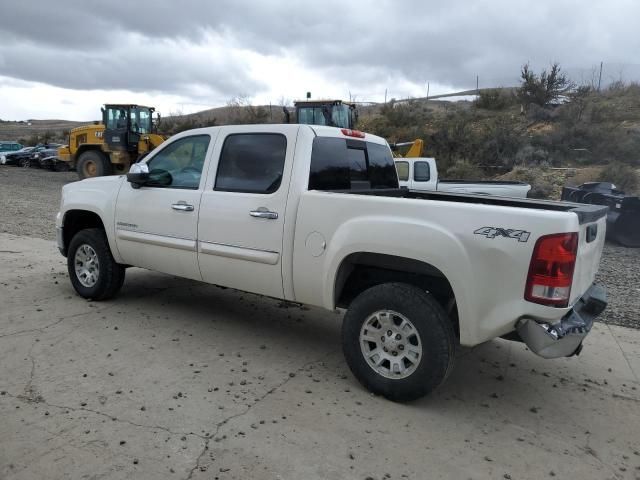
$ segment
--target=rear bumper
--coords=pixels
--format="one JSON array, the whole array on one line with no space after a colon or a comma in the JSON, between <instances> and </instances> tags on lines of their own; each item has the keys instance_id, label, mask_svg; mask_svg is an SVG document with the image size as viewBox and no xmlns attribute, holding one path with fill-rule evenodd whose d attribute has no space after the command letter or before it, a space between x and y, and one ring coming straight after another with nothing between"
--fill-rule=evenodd
<instances>
[{"instance_id":1,"label":"rear bumper","mask_svg":"<svg viewBox=\"0 0 640 480\"><path fill-rule=\"evenodd\" d=\"M554 324L540 322L530 318L520 319L516 324L516 330L519 336L533 352L544 358L555 358L569 356L579 353L583 340L591 329L594 319L602 313L607 305L605 288L594 283L568 313L558 322Z\"/></svg>"}]
</instances>

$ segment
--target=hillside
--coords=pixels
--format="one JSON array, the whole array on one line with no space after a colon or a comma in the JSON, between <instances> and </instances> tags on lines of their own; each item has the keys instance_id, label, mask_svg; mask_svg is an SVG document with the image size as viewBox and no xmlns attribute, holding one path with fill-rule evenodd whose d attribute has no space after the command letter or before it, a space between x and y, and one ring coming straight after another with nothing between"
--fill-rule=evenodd
<instances>
[{"instance_id":1,"label":"hillside","mask_svg":"<svg viewBox=\"0 0 640 480\"><path fill-rule=\"evenodd\" d=\"M425 139L426 155L436 157L442 171L449 177L473 178L484 175L494 177L510 171L515 167L558 168L595 166L606 167L613 165L611 175L619 174L614 182L634 191L634 177L629 181L618 172L627 171L618 166L640 167L640 85L634 84L626 85L618 84L600 92L584 88L573 91L560 104L543 107L532 104L525 107L514 94L498 91L482 93L475 102L452 102L445 108L432 108L431 102L413 101L401 104L383 106L379 112L361 116L360 128L383 136L391 141L405 141L417 138Z\"/></svg>"},{"instance_id":2,"label":"hillside","mask_svg":"<svg viewBox=\"0 0 640 480\"><path fill-rule=\"evenodd\" d=\"M507 176L517 166L521 170L595 166L587 180L608 179L632 192L639 187L633 169L640 167L640 85L617 83L600 92L587 88L574 89L559 102L542 107L535 104L523 105L514 89L484 89L475 101L449 101L426 99L411 99L359 107L359 129L386 137L391 143L422 138L426 146L425 155L436 157L445 177L470 178ZM191 114L163 117L159 127L161 132L170 135L187 129L214 125L256 123L281 123L284 118L281 106L253 105L245 99L237 99L224 106ZM31 144L44 139L65 141L65 131L83 123L60 120L33 120L30 125L14 122L0 122L0 139L21 139ZM541 196L549 196L564 180L553 180L547 175L542 181Z\"/></svg>"},{"instance_id":3,"label":"hillside","mask_svg":"<svg viewBox=\"0 0 640 480\"><path fill-rule=\"evenodd\" d=\"M64 132L76 127L88 123L73 121L52 119L50 120L9 121L0 121L0 140L16 140L26 145L38 143L39 139L46 137L51 140L62 140L66 135Z\"/></svg>"}]
</instances>

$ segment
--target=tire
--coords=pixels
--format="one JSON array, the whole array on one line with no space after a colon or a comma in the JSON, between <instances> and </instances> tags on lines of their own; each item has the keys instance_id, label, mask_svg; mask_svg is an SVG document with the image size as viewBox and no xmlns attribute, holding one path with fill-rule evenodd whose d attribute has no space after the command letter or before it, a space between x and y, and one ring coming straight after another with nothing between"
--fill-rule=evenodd
<instances>
[{"instance_id":1,"label":"tire","mask_svg":"<svg viewBox=\"0 0 640 480\"><path fill-rule=\"evenodd\" d=\"M108 158L101 152L93 150L83 152L79 157L76 166L77 173L81 179L93 177L110 175L112 172L112 166Z\"/></svg>"},{"instance_id":2,"label":"tire","mask_svg":"<svg viewBox=\"0 0 640 480\"><path fill-rule=\"evenodd\" d=\"M78 231L71 240L67 254L67 260L68 272L73 286L77 293L84 298L96 300L106 300L116 295L122 286L125 278L125 267L115 262L111 253L105 233L102 229L95 228Z\"/></svg>"},{"instance_id":3,"label":"tire","mask_svg":"<svg viewBox=\"0 0 640 480\"><path fill-rule=\"evenodd\" d=\"M372 287L360 294L351 304L343 320L342 333L342 345L345 358L355 377L370 391L393 401L411 401L426 395L443 383L451 371L455 360L456 336L452 323L443 309L430 294L416 287L401 283L388 283ZM378 367L371 366L364 351L377 351L381 354L369 355L373 363L381 362ZM374 339L376 343L361 339L361 334ZM399 367L394 370L392 361ZM393 351L398 356L392 357ZM376 326L382 327L378 332ZM383 353L382 348L388 348Z\"/></svg>"},{"instance_id":4,"label":"tire","mask_svg":"<svg viewBox=\"0 0 640 480\"><path fill-rule=\"evenodd\" d=\"M30 168L31 166L31 159L27 158L21 158L23 159L19 159L18 164L20 167L25 168Z\"/></svg>"}]
</instances>

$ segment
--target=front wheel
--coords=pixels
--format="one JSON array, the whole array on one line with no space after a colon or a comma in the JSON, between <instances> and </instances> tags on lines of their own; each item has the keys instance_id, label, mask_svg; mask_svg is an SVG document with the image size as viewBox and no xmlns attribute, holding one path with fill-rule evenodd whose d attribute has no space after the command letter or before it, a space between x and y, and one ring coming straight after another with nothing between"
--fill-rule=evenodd
<instances>
[{"instance_id":1,"label":"front wheel","mask_svg":"<svg viewBox=\"0 0 640 480\"><path fill-rule=\"evenodd\" d=\"M82 179L100 176L111 175L112 173L112 166L109 160L102 152L94 150L90 150L84 152L79 156L76 167L78 175Z\"/></svg>"},{"instance_id":2,"label":"front wheel","mask_svg":"<svg viewBox=\"0 0 640 480\"><path fill-rule=\"evenodd\" d=\"M342 330L342 342L344 355L351 370L358 380L371 391L394 401L410 401L426 395L442 384L452 369L455 356L455 332L451 321L442 308L430 294L414 286L400 283L389 283L372 287L360 294L351 304L344 318Z\"/></svg>"},{"instance_id":3,"label":"front wheel","mask_svg":"<svg viewBox=\"0 0 640 480\"><path fill-rule=\"evenodd\" d=\"M73 287L80 296L95 300L104 300L112 297L121 289L125 275L125 267L115 262L111 253L105 233L102 229L92 228L79 231L71 240L67 254L67 261L68 271Z\"/></svg>"}]
</instances>

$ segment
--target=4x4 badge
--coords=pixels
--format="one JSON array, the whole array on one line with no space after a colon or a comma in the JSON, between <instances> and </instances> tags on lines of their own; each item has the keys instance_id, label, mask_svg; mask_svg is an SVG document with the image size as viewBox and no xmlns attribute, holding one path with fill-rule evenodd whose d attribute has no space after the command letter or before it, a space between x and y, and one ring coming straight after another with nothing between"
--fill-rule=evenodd
<instances>
[{"instance_id":1,"label":"4x4 badge","mask_svg":"<svg viewBox=\"0 0 640 480\"><path fill-rule=\"evenodd\" d=\"M475 234L484 236L487 238L492 239L498 236L509 238L516 239L520 242L527 242L530 236L530 232L522 230L508 229L496 227L482 227L474 231Z\"/></svg>"}]
</instances>

